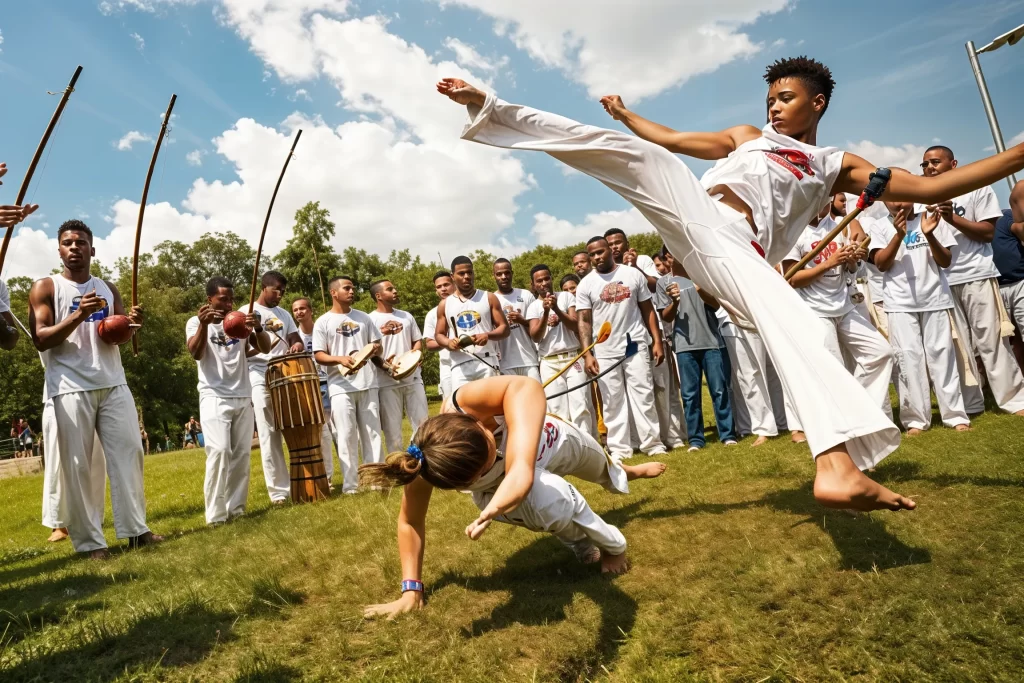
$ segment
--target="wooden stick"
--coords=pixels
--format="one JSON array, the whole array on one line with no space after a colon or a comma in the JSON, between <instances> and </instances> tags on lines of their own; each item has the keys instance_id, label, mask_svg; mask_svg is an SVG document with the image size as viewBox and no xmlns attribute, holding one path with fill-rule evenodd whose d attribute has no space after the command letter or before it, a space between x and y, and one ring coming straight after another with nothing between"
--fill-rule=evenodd
<instances>
[{"instance_id":1,"label":"wooden stick","mask_svg":"<svg viewBox=\"0 0 1024 683\"><path fill-rule=\"evenodd\" d=\"M557 379L586 354L594 348L597 344L602 343L610 336L611 328L610 322L606 321L601 327L598 332L598 337L591 344L568 363L556 374L543 383L542 388L546 388L550 384Z\"/></svg>"},{"instance_id":2,"label":"wooden stick","mask_svg":"<svg viewBox=\"0 0 1024 683\"><path fill-rule=\"evenodd\" d=\"M289 153L285 161L273 192L262 229L255 261L250 292L250 299L248 313L252 315L256 294L256 288L259 277L259 267L264 240L275 200L285 173L302 133L302 129L299 129L294 140Z\"/></svg>"},{"instance_id":3,"label":"wooden stick","mask_svg":"<svg viewBox=\"0 0 1024 683\"><path fill-rule=\"evenodd\" d=\"M76 69L58 104L36 149L21 185L14 205L22 206L25 199L30 182L50 137L58 122L69 98L84 67L79 65ZM0 272L2 269L14 230L14 226L10 226L7 230L0 248Z\"/></svg>"},{"instance_id":4,"label":"wooden stick","mask_svg":"<svg viewBox=\"0 0 1024 683\"><path fill-rule=\"evenodd\" d=\"M328 310L324 285L322 277L322 272L319 265L318 256L315 247L311 244L311 249L314 256L315 265L317 269L323 303L325 312Z\"/></svg>"},{"instance_id":5,"label":"wooden stick","mask_svg":"<svg viewBox=\"0 0 1024 683\"><path fill-rule=\"evenodd\" d=\"M139 210L134 246L132 265L131 294L131 307L138 306L138 265L141 237L147 200L151 182L161 145L166 133L176 99L176 94L172 94L169 104L164 115L160 130L155 143L145 182ZM139 356L138 332L132 338L132 347L134 356Z\"/></svg>"},{"instance_id":6,"label":"wooden stick","mask_svg":"<svg viewBox=\"0 0 1024 683\"><path fill-rule=\"evenodd\" d=\"M818 245L803 257L785 273L784 277L788 281L826 248L846 227L861 211L860 207L856 207L847 213L844 219L831 230L819 241Z\"/></svg>"}]
</instances>

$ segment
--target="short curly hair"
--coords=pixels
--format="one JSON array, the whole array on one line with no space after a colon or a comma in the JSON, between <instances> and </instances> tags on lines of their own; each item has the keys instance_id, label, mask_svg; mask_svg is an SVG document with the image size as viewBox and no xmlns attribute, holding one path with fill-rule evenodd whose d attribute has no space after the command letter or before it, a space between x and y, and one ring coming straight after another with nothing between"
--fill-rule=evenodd
<instances>
[{"instance_id":1,"label":"short curly hair","mask_svg":"<svg viewBox=\"0 0 1024 683\"><path fill-rule=\"evenodd\" d=\"M820 62L805 56L777 60L766 68L764 78L769 86L784 78L795 78L801 80L813 96L820 94L825 96L825 106L822 110L822 115L826 111L835 87L835 82L829 68Z\"/></svg>"},{"instance_id":2,"label":"short curly hair","mask_svg":"<svg viewBox=\"0 0 1024 683\"><path fill-rule=\"evenodd\" d=\"M58 243L62 235L66 232L72 231L81 233L86 235L90 244L93 242L93 232L83 221L76 219L71 219L62 223L59 227L57 233Z\"/></svg>"}]
</instances>

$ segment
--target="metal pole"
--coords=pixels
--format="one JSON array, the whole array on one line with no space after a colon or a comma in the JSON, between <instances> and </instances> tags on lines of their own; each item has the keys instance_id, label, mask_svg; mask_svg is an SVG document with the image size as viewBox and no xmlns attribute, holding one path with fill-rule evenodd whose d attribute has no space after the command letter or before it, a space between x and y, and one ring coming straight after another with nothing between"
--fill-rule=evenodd
<instances>
[{"instance_id":1,"label":"metal pole","mask_svg":"<svg viewBox=\"0 0 1024 683\"><path fill-rule=\"evenodd\" d=\"M997 152L1005 152L1005 146L1002 135L983 74L977 56L977 52L973 41L968 41L965 45L973 73L975 77ZM1015 173L1006 178L1012 191L1017 181Z\"/></svg>"}]
</instances>

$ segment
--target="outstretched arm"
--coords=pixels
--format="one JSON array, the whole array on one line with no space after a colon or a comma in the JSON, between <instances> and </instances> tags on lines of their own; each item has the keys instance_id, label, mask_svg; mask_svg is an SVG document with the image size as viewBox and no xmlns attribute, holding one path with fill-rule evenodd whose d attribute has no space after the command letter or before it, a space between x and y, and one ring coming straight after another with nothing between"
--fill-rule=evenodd
<instances>
[{"instance_id":1,"label":"outstretched arm","mask_svg":"<svg viewBox=\"0 0 1024 683\"><path fill-rule=\"evenodd\" d=\"M718 132L681 132L646 119L627 109L618 95L610 95L601 98L601 103L608 114L625 125L640 138L657 144L672 152L706 160L716 160L724 158L737 149L743 143L761 136L761 131L752 126L746 125L735 126Z\"/></svg>"},{"instance_id":2,"label":"outstretched arm","mask_svg":"<svg viewBox=\"0 0 1024 683\"><path fill-rule=\"evenodd\" d=\"M1004 152L951 170L936 176L927 177L904 173L894 173L885 192L884 200L894 202L914 202L933 205L989 185L1014 173L1024 169L1024 142ZM868 184L870 174L877 168L860 157L848 152L844 155L843 166L831 191L860 194Z\"/></svg>"}]
</instances>

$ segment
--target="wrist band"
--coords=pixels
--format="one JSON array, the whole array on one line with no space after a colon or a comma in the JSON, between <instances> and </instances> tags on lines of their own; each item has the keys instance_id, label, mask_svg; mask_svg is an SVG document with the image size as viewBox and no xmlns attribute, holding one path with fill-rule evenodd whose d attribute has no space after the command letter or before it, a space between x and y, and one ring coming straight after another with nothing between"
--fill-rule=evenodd
<instances>
[{"instance_id":1,"label":"wrist band","mask_svg":"<svg viewBox=\"0 0 1024 683\"><path fill-rule=\"evenodd\" d=\"M424 592L424 586L422 582L417 580L403 580L401 583L401 590L404 594L404 592L413 591Z\"/></svg>"}]
</instances>

